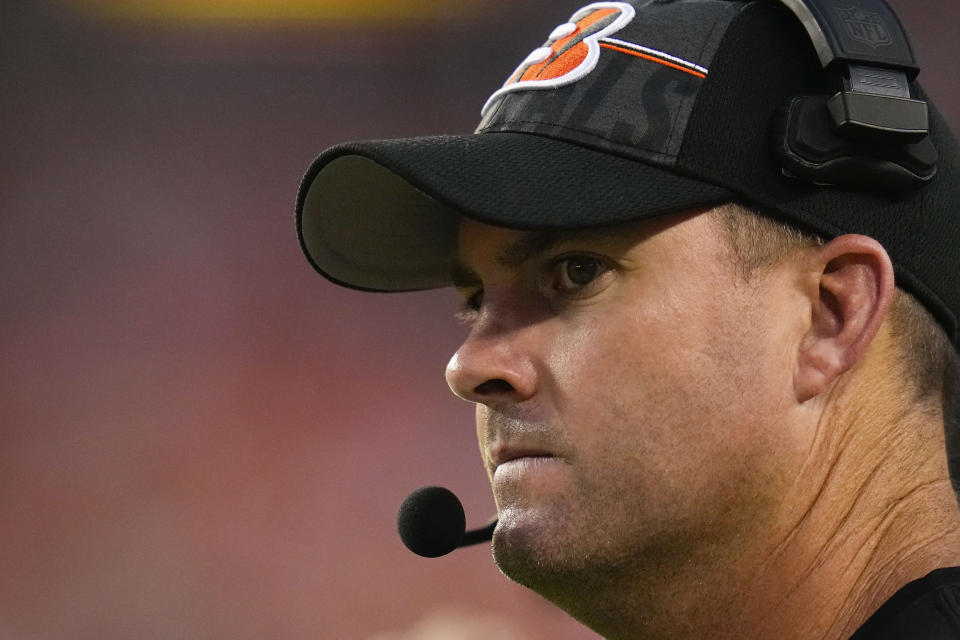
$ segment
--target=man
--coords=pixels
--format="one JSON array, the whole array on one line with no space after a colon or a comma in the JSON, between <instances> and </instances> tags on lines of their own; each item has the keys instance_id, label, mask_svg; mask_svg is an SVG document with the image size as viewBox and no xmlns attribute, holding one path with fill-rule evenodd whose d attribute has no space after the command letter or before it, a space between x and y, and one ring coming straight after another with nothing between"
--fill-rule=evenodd
<instances>
[{"instance_id":1,"label":"man","mask_svg":"<svg viewBox=\"0 0 960 640\"><path fill-rule=\"evenodd\" d=\"M870 8L829 7L837 25L870 65L855 56L842 78L824 70L801 20L775 2L711 0L598 2L577 12L530 55L485 106L477 135L345 144L324 152L308 173L297 205L301 242L313 265L335 282L378 291L456 285L470 332L446 370L452 391L477 404L477 434L499 512L492 548L501 570L610 638L960 638L960 518L948 471L944 423L949 422L960 297L956 215L960 186L958 145L935 110L930 111L929 135L834 132L829 95L842 95L853 111L864 92L909 110L924 99L906 64L877 71L870 49L896 46L898 35L890 14Z\"/></svg>"}]
</instances>

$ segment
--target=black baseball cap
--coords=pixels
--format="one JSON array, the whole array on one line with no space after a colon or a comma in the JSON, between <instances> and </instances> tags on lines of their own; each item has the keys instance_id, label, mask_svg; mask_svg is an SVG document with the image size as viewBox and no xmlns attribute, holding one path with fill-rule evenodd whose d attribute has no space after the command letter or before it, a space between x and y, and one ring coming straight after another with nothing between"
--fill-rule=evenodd
<instances>
[{"instance_id":1,"label":"black baseball cap","mask_svg":"<svg viewBox=\"0 0 960 640\"><path fill-rule=\"evenodd\" d=\"M360 290L403 291L449 286L450 265L461 215L502 227L534 230L590 228L664 215L740 200L775 218L830 239L847 232L876 238L892 256L897 284L923 302L957 345L960 308L960 224L960 155L956 139L932 103L929 115L930 138L940 157L923 187L892 193L880 180L846 187L817 184L796 178L784 169L776 145L786 105L795 95L836 93L835 80L825 73L805 29L789 10L770 0L636 0L632 2L598 2L583 8L553 32L544 46L534 51L483 107L481 123L473 134L344 143L323 151L306 173L297 198L297 226L301 245L312 265L329 280ZM864 47L878 48L876 28L861 32ZM918 82L909 83L914 98L928 100ZM849 18L868 25L875 16L862 13Z\"/></svg>"}]
</instances>

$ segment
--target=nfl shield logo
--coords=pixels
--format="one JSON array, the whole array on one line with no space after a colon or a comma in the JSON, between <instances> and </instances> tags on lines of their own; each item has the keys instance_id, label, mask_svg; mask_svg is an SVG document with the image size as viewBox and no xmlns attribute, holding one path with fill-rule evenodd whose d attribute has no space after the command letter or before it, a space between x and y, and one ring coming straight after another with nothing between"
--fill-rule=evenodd
<instances>
[{"instance_id":1,"label":"nfl shield logo","mask_svg":"<svg viewBox=\"0 0 960 640\"><path fill-rule=\"evenodd\" d=\"M848 36L873 48L891 45L893 41L892 37L886 27L880 14L870 12L857 8L852 7L848 9L836 8L837 12L845 24Z\"/></svg>"}]
</instances>

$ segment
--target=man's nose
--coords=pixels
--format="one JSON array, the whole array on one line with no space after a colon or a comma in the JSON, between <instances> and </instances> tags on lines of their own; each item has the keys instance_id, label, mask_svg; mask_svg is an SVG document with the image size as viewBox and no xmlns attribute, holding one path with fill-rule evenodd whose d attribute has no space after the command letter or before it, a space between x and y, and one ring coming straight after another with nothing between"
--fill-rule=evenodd
<instances>
[{"instance_id":1,"label":"man's nose","mask_svg":"<svg viewBox=\"0 0 960 640\"><path fill-rule=\"evenodd\" d=\"M510 331L488 331L477 325L449 361L446 371L447 382L454 394L468 401L490 405L521 402L533 397L537 391L537 371L528 333L529 328Z\"/></svg>"}]
</instances>

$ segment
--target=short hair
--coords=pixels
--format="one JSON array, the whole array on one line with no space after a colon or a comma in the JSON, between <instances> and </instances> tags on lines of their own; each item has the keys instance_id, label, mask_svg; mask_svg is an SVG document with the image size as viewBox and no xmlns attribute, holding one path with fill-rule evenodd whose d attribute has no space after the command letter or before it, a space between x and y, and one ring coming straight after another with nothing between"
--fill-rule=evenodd
<instances>
[{"instance_id":1,"label":"short hair","mask_svg":"<svg viewBox=\"0 0 960 640\"><path fill-rule=\"evenodd\" d=\"M955 490L960 489L960 425L957 421L960 397L958 386L958 364L960 358L945 331L932 315L914 296L897 287L888 317L891 333L896 344L900 372L905 383L906 399L918 408L927 409L937 406L942 409L949 464ZM730 202L713 210L720 223L738 275L747 281L785 259L792 252L801 248L823 246L824 238L763 214L758 210L739 202Z\"/></svg>"}]
</instances>

